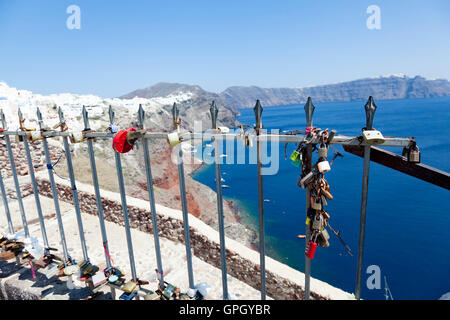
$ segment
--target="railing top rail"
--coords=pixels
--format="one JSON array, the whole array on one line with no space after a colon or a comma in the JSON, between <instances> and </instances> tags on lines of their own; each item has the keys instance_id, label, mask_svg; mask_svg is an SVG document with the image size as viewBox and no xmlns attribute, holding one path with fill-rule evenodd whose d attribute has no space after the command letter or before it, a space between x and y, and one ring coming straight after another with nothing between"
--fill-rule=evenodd
<instances>
[{"instance_id":1,"label":"railing top rail","mask_svg":"<svg viewBox=\"0 0 450 320\"><path fill-rule=\"evenodd\" d=\"M266 133L258 136L255 134L250 134L250 136L254 141L269 142L298 143L305 141L306 137L305 135L289 135ZM240 140L244 138L240 133L232 133L222 134L205 132L199 133L193 133L187 132L180 135L182 141L201 139L205 140L205 136L210 139L229 140ZM414 142L413 138L389 137L385 137L385 142L378 146L393 147L408 147ZM367 144L358 137L353 137L338 135L333 138L331 144L342 145L357 145L364 146ZM94 138L105 139L114 138L115 134L107 132L91 132L83 134L86 138ZM64 132L56 131L47 131L42 133L42 136L46 138L57 137L69 137L72 133L68 131ZM168 134L164 132L147 132L142 138L149 140L156 139L166 139ZM2 131L0 135L13 135L26 136L26 132L22 131ZM310 143L318 143L319 138L314 138Z\"/></svg>"}]
</instances>

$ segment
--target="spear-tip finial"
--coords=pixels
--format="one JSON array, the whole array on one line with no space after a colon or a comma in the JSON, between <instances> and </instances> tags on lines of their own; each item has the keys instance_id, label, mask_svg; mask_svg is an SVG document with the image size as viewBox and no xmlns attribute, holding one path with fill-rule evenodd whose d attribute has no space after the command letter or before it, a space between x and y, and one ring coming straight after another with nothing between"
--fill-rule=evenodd
<instances>
[{"instance_id":1,"label":"spear-tip finial","mask_svg":"<svg viewBox=\"0 0 450 320\"><path fill-rule=\"evenodd\" d=\"M215 102L216 101L212 101L212 103L210 107L211 118L212 122L212 128L215 129L217 128L217 121L218 113L218 109Z\"/></svg>"},{"instance_id":2,"label":"spear-tip finial","mask_svg":"<svg viewBox=\"0 0 450 320\"><path fill-rule=\"evenodd\" d=\"M145 112L142 106L142 104L139 104L138 115L138 120L141 127L142 128L144 123L145 117Z\"/></svg>"},{"instance_id":3,"label":"spear-tip finial","mask_svg":"<svg viewBox=\"0 0 450 320\"><path fill-rule=\"evenodd\" d=\"M306 123L307 127L311 127L312 125L312 121L315 109L315 107L312 102L312 98L310 97L308 97L307 101L304 107L306 116Z\"/></svg>"},{"instance_id":4,"label":"spear-tip finial","mask_svg":"<svg viewBox=\"0 0 450 320\"><path fill-rule=\"evenodd\" d=\"M60 105L58 108L58 113L60 120L60 122L64 121L64 114Z\"/></svg>"},{"instance_id":5,"label":"spear-tip finial","mask_svg":"<svg viewBox=\"0 0 450 320\"><path fill-rule=\"evenodd\" d=\"M377 107L372 96L370 96L365 106L366 118L366 129L369 130L373 129L373 125L374 115L376 111Z\"/></svg>"},{"instance_id":6,"label":"spear-tip finial","mask_svg":"<svg viewBox=\"0 0 450 320\"><path fill-rule=\"evenodd\" d=\"M174 125L175 128L178 129L179 123L179 111L178 107L176 103L174 103L172 109L172 113Z\"/></svg>"},{"instance_id":7,"label":"spear-tip finial","mask_svg":"<svg viewBox=\"0 0 450 320\"><path fill-rule=\"evenodd\" d=\"M108 112L109 114L110 122L112 125L115 119L115 114L111 105L110 104Z\"/></svg>"},{"instance_id":8,"label":"spear-tip finial","mask_svg":"<svg viewBox=\"0 0 450 320\"><path fill-rule=\"evenodd\" d=\"M0 116L2 124L3 129L6 129L6 122L5 115L2 108L1 110L0 108Z\"/></svg>"},{"instance_id":9,"label":"spear-tip finial","mask_svg":"<svg viewBox=\"0 0 450 320\"><path fill-rule=\"evenodd\" d=\"M257 130L262 128L262 115L263 109L261 105L260 100L257 100L256 104L254 108L255 118L256 122L255 122Z\"/></svg>"}]
</instances>

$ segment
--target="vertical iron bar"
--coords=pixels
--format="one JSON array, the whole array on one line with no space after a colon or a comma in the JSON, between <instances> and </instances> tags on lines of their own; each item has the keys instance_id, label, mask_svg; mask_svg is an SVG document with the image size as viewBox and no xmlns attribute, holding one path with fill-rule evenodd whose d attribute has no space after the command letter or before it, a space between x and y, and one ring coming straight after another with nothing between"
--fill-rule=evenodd
<instances>
[{"instance_id":1,"label":"vertical iron bar","mask_svg":"<svg viewBox=\"0 0 450 320\"><path fill-rule=\"evenodd\" d=\"M103 209L102 204L98 182L98 179L94 154L92 139L87 139L88 151L89 155L92 174L94 190L95 190L96 201L98 212L99 219L102 238L106 262L109 269L111 267L111 263L110 259L108 255L109 249L104 219ZM85 128L85 132L86 131L90 130L88 115L86 108L83 105L82 114Z\"/></svg>"},{"instance_id":2,"label":"vertical iron bar","mask_svg":"<svg viewBox=\"0 0 450 320\"><path fill-rule=\"evenodd\" d=\"M8 227L10 234L14 234L14 227L11 218L10 211L7 199L6 191L4 185L3 179L0 171L0 192L2 193L2 197L6 215L8 223Z\"/></svg>"},{"instance_id":3,"label":"vertical iron bar","mask_svg":"<svg viewBox=\"0 0 450 320\"><path fill-rule=\"evenodd\" d=\"M263 187L262 164L262 156L263 158L262 149L262 142L258 140L257 143L257 166L258 188L258 197L259 219L259 233L260 258L261 292L261 299L266 301L266 281L265 258L265 247L264 224L264 204ZM263 109L258 99L254 108L256 122L256 132L258 136L261 134L262 126L262 115Z\"/></svg>"},{"instance_id":4,"label":"vertical iron bar","mask_svg":"<svg viewBox=\"0 0 450 320\"><path fill-rule=\"evenodd\" d=\"M311 263L311 259L305 256L305 295L304 299L309 301L310 297L310 285ZM315 107L312 102L311 96L310 98L309 96L307 102L304 108L306 117L306 127L312 127L312 121L314 113ZM306 168L305 175L312 171L312 146L310 143L306 148L306 158L305 160L306 164ZM308 214L308 210L310 206L310 187L308 186L306 190L306 215ZM306 233L305 244L305 250L306 252L306 247L311 236L311 232L310 231L309 226L306 226L306 230L305 235Z\"/></svg>"},{"instance_id":5,"label":"vertical iron bar","mask_svg":"<svg viewBox=\"0 0 450 320\"><path fill-rule=\"evenodd\" d=\"M153 183L151 167L150 152L149 154L148 142L146 139L142 139L147 180L148 190L152 220L155 249L158 271L159 277L159 281L162 288L164 284L164 272L163 270L161 254L159 238L159 234L157 222L157 217L155 199ZM145 114L144 110L140 104L138 114L140 129L144 129Z\"/></svg>"},{"instance_id":6,"label":"vertical iron bar","mask_svg":"<svg viewBox=\"0 0 450 320\"><path fill-rule=\"evenodd\" d=\"M190 288L194 288L194 280L192 264L191 246L190 239L190 233L186 193L184 174L183 155L181 145L176 146L177 150L178 170L180 191L180 195L182 208L184 229L185 241L186 252L188 272L189 284ZM179 124L180 122L178 106L174 103L172 110L174 125L175 130L180 131Z\"/></svg>"},{"instance_id":7,"label":"vertical iron bar","mask_svg":"<svg viewBox=\"0 0 450 320\"><path fill-rule=\"evenodd\" d=\"M84 261L89 261L83 225L79 201L78 193L76 185L76 182L73 170L73 166L68 138L65 136L62 137L63 140L66 159L71 185L73 199L76 215L81 244L83 255ZM61 127L61 131L63 131L63 127L62 127L65 122L64 116L61 107L59 107L58 111Z\"/></svg>"},{"instance_id":8,"label":"vertical iron bar","mask_svg":"<svg viewBox=\"0 0 450 320\"><path fill-rule=\"evenodd\" d=\"M223 203L221 175L219 148L219 142L216 137L214 141L215 163L216 191L217 195L218 220L219 226L220 249L221 259L222 278L223 294L223 300L228 300L229 298L228 294L227 275L226 252L224 222ZM217 124L218 108L213 100L210 109L212 124L212 129L217 129Z\"/></svg>"},{"instance_id":9,"label":"vertical iron bar","mask_svg":"<svg viewBox=\"0 0 450 320\"><path fill-rule=\"evenodd\" d=\"M63 260L65 266L69 258L66 241L63 224L59 203L58 195L53 173L53 167L50 156L47 139L45 138L41 141L44 149L47 166L52 192L55 208L58 224L61 239L61 243L63 248L64 262ZM37 108L37 117L39 124L40 130L42 131L45 129L43 124L42 115L39 108Z\"/></svg>"},{"instance_id":10,"label":"vertical iron bar","mask_svg":"<svg viewBox=\"0 0 450 320\"><path fill-rule=\"evenodd\" d=\"M16 168L10 140L9 136L5 135L4 137L6 144L13 177L18 201L24 229L25 237L30 237L28 225L27 221L21 193ZM3 129L7 129L6 119L2 109L1 114L2 125Z\"/></svg>"},{"instance_id":11,"label":"vertical iron bar","mask_svg":"<svg viewBox=\"0 0 450 320\"><path fill-rule=\"evenodd\" d=\"M133 281L137 281L136 269L135 264L133 248L132 239L130 228L128 212L126 197L126 193L124 183L121 160L119 152L114 151L115 157L117 174L122 206L127 242L131 270ZM112 125L114 121L114 113L110 105L109 110L110 125Z\"/></svg>"},{"instance_id":12,"label":"vertical iron bar","mask_svg":"<svg viewBox=\"0 0 450 320\"><path fill-rule=\"evenodd\" d=\"M361 297L361 292L362 270L363 266L364 246L365 236L366 214L367 205L368 189L369 177L370 161L370 157L371 147L367 144L364 148L364 159L363 172L362 193L361 204L360 227L359 236L358 253L356 281L355 296L358 301ZM373 126L373 121L375 112L377 108L375 104L372 96L370 96L368 101L365 106L366 118L366 127L362 130L372 130Z\"/></svg>"},{"instance_id":13,"label":"vertical iron bar","mask_svg":"<svg viewBox=\"0 0 450 320\"><path fill-rule=\"evenodd\" d=\"M29 171L32 184L35 201L39 219L42 236L45 247L49 247L48 239L43 215L42 210L38 189L34 172L34 168L30 151L27 136L23 137L23 142L26 154ZM19 108L18 113L20 126L22 131L24 131L23 124L23 116Z\"/></svg>"}]
</instances>

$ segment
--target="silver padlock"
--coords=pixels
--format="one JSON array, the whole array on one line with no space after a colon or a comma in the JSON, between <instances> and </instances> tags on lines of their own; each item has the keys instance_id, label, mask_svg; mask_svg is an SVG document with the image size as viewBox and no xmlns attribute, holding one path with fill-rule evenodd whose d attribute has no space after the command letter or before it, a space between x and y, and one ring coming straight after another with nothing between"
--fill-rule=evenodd
<instances>
[{"instance_id":1,"label":"silver padlock","mask_svg":"<svg viewBox=\"0 0 450 320\"><path fill-rule=\"evenodd\" d=\"M314 177L313 172L309 172L305 177L301 178L301 175L299 178L300 182L300 186L298 182L297 180L297 185L298 185L303 189L305 189L307 185L311 183L312 182Z\"/></svg>"},{"instance_id":2,"label":"silver padlock","mask_svg":"<svg viewBox=\"0 0 450 320\"><path fill-rule=\"evenodd\" d=\"M320 231L323 227L323 220L322 216L318 215L319 219L317 219L317 216L315 217L313 221L312 228L313 230L317 230Z\"/></svg>"},{"instance_id":3,"label":"silver padlock","mask_svg":"<svg viewBox=\"0 0 450 320\"><path fill-rule=\"evenodd\" d=\"M321 232L321 235L325 241L328 241L330 238L329 234L326 229L327 228L323 228Z\"/></svg>"},{"instance_id":4,"label":"silver padlock","mask_svg":"<svg viewBox=\"0 0 450 320\"><path fill-rule=\"evenodd\" d=\"M330 171L331 169L329 162L325 159L327 158L319 158L319 163L318 161L317 167L320 173L325 173Z\"/></svg>"},{"instance_id":5,"label":"silver padlock","mask_svg":"<svg viewBox=\"0 0 450 320\"><path fill-rule=\"evenodd\" d=\"M167 136L167 140L171 148L172 147L173 147L179 144L180 144L180 140L179 135L177 131L170 133Z\"/></svg>"},{"instance_id":6,"label":"silver padlock","mask_svg":"<svg viewBox=\"0 0 450 320\"><path fill-rule=\"evenodd\" d=\"M326 147L322 144L318 149L318 157L321 158L327 158L328 152L328 148Z\"/></svg>"}]
</instances>

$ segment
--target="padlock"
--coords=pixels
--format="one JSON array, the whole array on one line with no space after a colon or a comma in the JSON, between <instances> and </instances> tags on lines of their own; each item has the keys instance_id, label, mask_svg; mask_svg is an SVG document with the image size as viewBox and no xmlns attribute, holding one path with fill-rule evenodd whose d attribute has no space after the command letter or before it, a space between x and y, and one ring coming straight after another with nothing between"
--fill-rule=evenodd
<instances>
[{"instance_id":1,"label":"padlock","mask_svg":"<svg viewBox=\"0 0 450 320\"><path fill-rule=\"evenodd\" d=\"M328 147L327 149L323 143L318 149L318 157L321 158L327 158L328 151Z\"/></svg>"},{"instance_id":2,"label":"padlock","mask_svg":"<svg viewBox=\"0 0 450 320\"><path fill-rule=\"evenodd\" d=\"M167 135L167 139L170 146L171 147L173 147L179 144L180 142L179 136L177 131L170 133Z\"/></svg>"},{"instance_id":3,"label":"padlock","mask_svg":"<svg viewBox=\"0 0 450 320\"><path fill-rule=\"evenodd\" d=\"M218 133L225 134L230 132L230 129L227 127L221 126L223 127L218 127L217 129Z\"/></svg>"},{"instance_id":4,"label":"padlock","mask_svg":"<svg viewBox=\"0 0 450 320\"><path fill-rule=\"evenodd\" d=\"M124 292L119 298L120 300L124 300L128 301L133 299L135 296L136 298L137 292L132 292L128 293Z\"/></svg>"},{"instance_id":5,"label":"padlock","mask_svg":"<svg viewBox=\"0 0 450 320\"><path fill-rule=\"evenodd\" d=\"M300 184L299 186L304 189L306 188L308 184L309 184L313 181L314 175L312 171L305 176L302 179L300 175L299 181L300 179ZM297 180L297 184L298 186L298 182Z\"/></svg>"},{"instance_id":6,"label":"padlock","mask_svg":"<svg viewBox=\"0 0 450 320\"><path fill-rule=\"evenodd\" d=\"M248 134L247 136L246 134L245 139L245 146L248 147L253 147L253 141Z\"/></svg>"},{"instance_id":7,"label":"padlock","mask_svg":"<svg viewBox=\"0 0 450 320\"><path fill-rule=\"evenodd\" d=\"M299 167L302 163L302 154L298 151L296 150L291 154L290 159L293 165Z\"/></svg>"},{"instance_id":8,"label":"padlock","mask_svg":"<svg viewBox=\"0 0 450 320\"><path fill-rule=\"evenodd\" d=\"M319 196L321 197L322 205L323 206L327 206L328 204L326 197L323 195Z\"/></svg>"},{"instance_id":9,"label":"padlock","mask_svg":"<svg viewBox=\"0 0 450 320\"><path fill-rule=\"evenodd\" d=\"M319 199L314 198L316 197L311 196L311 205L312 209L317 210L322 210L322 205L320 201L316 201Z\"/></svg>"},{"instance_id":10,"label":"padlock","mask_svg":"<svg viewBox=\"0 0 450 320\"><path fill-rule=\"evenodd\" d=\"M410 148L404 147L402 151L402 156L408 159L409 149Z\"/></svg>"},{"instance_id":11,"label":"padlock","mask_svg":"<svg viewBox=\"0 0 450 320\"><path fill-rule=\"evenodd\" d=\"M322 236L325 241L328 241L330 238L329 234L326 229L327 228L323 228L321 231L320 235Z\"/></svg>"},{"instance_id":12,"label":"padlock","mask_svg":"<svg viewBox=\"0 0 450 320\"><path fill-rule=\"evenodd\" d=\"M167 283L166 289L162 290L162 294L166 299L170 300L177 289L177 287L171 284Z\"/></svg>"},{"instance_id":13,"label":"padlock","mask_svg":"<svg viewBox=\"0 0 450 320\"><path fill-rule=\"evenodd\" d=\"M383 136L380 131L374 130L364 130L362 134L364 141L367 145L377 145L381 144L385 142L385 138Z\"/></svg>"},{"instance_id":14,"label":"padlock","mask_svg":"<svg viewBox=\"0 0 450 320\"><path fill-rule=\"evenodd\" d=\"M77 131L79 132L73 132L69 137L72 144L84 142L85 140L85 139L84 135L82 131Z\"/></svg>"},{"instance_id":15,"label":"padlock","mask_svg":"<svg viewBox=\"0 0 450 320\"><path fill-rule=\"evenodd\" d=\"M18 143L22 142L24 141L24 137L20 135L16 135L15 138L15 142Z\"/></svg>"},{"instance_id":16,"label":"padlock","mask_svg":"<svg viewBox=\"0 0 450 320\"><path fill-rule=\"evenodd\" d=\"M94 287L98 287L106 283L107 281L107 279L104 273L103 272L99 272L92 276L92 283Z\"/></svg>"},{"instance_id":17,"label":"padlock","mask_svg":"<svg viewBox=\"0 0 450 320\"><path fill-rule=\"evenodd\" d=\"M26 134L28 141L32 142L37 141L43 140L44 138L41 131L29 131L31 132L27 132Z\"/></svg>"},{"instance_id":18,"label":"padlock","mask_svg":"<svg viewBox=\"0 0 450 320\"><path fill-rule=\"evenodd\" d=\"M147 294L144 296L144 300L159 300L161 299L159 295L158 294L153 292L154 293Z\"/></svg>"},{"instance_id":19,"label":"padlock","mask_svg":"<svg viewBox=\"0 0 450 320\"><path fill-rule=\"evenodd\" d=\"M118 132L115 136L113 140L113 145L112 143L113 148L116 152L123 153L127 153L133 149L134 145L130 139L128 139L128 135L132 132L136 131L136 128L131 127L126 130L122 130Z\"/></svg>"},{"instance_id":20,"label":"padlock","mask_svg":"<svg viewBox=\"0 0 450 320\"><path fill-rule=\"evenodd\" d=\"M314 242L311 240L309 240L307 245L305 249L305 256L310 259L313 259L315 254L316 249L318 244Z\"/></svg>"},{"instance_id":21,"label":"padlock","mask_svg":"<svg viewBox=\"0 0 450 320\"><path fill-rule=\"evenodd\" d=\"M68 276L72 275L80 271L79 267L76 265L71 265L64 268L64 273L67 277Z\"/></svg>"},{"instance_id":22,"label":"padlock","mask_svg":"<svg viewBox=\"0 0 450 320\"><path fill-rule=\"evenodd\" d=\"M331 169L329 162L324 157L320 157L318 162L317 167L320 173L325 173L330 171Z\"/></svg>"},{"instance_id":23,"label":"padlock","mask_svg":"<svg viewBox=\"0 0 450 320\"><path fill-rule=\"evenodd\" d=\"M329 247L330 245L327 239L326 241L320 233L317 239L317 243L319 247Z\"/></svg>"},{"instance_id":24,"label":"padlock","mask_svg":"<svg viewBox=\"0 0 450 320\"><path fill-rule=\"evenodd\" d=\"M312 227L313 230L317 230L320 231L323 227L323 219L321 215L317 215L313 220Z\"/></svg>"},{"instance_id":25,"label":"padlock","mask_svg":"<svg viewBox=\"0 0 450 320\"><path fill-rule=\"evenodd\" d=\"M414 145L416 146L412 146L409 150L408 159L409 162L414 163L420 163L421 161L421 155L419 149L417 145Z\"/></svg>"},{"instance_id":26,"label":"padlock","mask_svg":"<svg viewBox=\"0 0 450 320\"><path fill-rule=\"evenodd\" d=\"M132 281L130 281L126 283L121 289L123 291L127 293L131 293L131 292L135 291L136 287L137 287L137 283Z\"/></svg>"},{"instance_id":27,"label":"padlock","mask_svg":"<svg viewBox=\"0 0 450 320\"><path fill-rule=\"evenodd\" d=\"M320 211L320 213L323 217L325 222L326 221L330 218L330 217L329 213L325 211Z\"/></svg>"},{"instance_id":28,"label":"padlock","mask_svg":"<svg viewBox=\"0 0 450 320\"><path fill-rule=\"evenodd\" d=\"M310 226L311 222L311 218L309 217L307 217L305 223L307 226Z\"/></svg>"}]
</instances>

